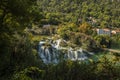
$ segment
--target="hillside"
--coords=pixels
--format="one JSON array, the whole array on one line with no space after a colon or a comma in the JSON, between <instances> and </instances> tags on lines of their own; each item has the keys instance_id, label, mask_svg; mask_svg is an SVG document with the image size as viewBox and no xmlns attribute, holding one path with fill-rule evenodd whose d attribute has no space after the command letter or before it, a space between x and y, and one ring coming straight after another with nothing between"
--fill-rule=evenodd
<instances>
[{"instance_id":1,"label":"hillside","mask_svg":"<svg viewBox=\"0 0 120 80\"><path fill-rule=\"evenodd\" d=\"M120 27L120 21L119 23L120 17L119 18L120 10L120 1L118 0L66 0L68 1L64 0L59 0L61 1L55 0L41 0L37 2L38 6L38 7L36 5L36 9L37 7L39 9L42 14L44 18L39 21L43 24L57 24L69 22L73 22L77 24L79 24L83 22L88 22L95 27L101 27L99 28L108 27Z\"/></svg>"},{"instance_id":2,"label":"hillside","mask_svg":"<svg viewBox=\"0 0 120 80\"><path fill-rule=\"evenodd\" d=\"M0 0L0 80L120 80L120 56L119 54L120 46L120 0Z\"/></svg>"}]
</instances>

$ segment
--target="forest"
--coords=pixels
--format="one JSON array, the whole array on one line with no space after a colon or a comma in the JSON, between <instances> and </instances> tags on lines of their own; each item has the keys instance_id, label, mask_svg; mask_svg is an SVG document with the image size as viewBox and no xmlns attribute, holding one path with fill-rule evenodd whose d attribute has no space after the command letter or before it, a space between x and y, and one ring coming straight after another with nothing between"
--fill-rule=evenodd
<instances>
[{"instance_id":1,"label":"forest","mask_svg":"<svg viewBox=\"0 0 120 80\"><path fill-rule=\"evenodd\" d=\"M0 80L120 80L120 4L120 0L0 0ZM68 49L70 46L74 51L79 48L83 49L84 52L92 52L96 55L91 56L87 59L83 60L76 60L74 61L70 59L64 59L60 56L61 60L56 64L52 63L46 64L40 55L43 52L40 52L40 41L48 41L44 45L45 49L51 50L51 53L56 48L60 55L67 54L66 50L59 50L59 46L54 48L53 47L52 42L56 41L60 39L64 40L59 45L64 47L62 48ZM110 34L105 34L99 35L95 29L109 29ZM108 49L113 49L119 52L112 52ZM49 39L52 39L51 43L49 43ZM113 31L117 32L114 34L111 33ZM57 52L54 54L57 55Z\"/></svg>"}]
</instances>

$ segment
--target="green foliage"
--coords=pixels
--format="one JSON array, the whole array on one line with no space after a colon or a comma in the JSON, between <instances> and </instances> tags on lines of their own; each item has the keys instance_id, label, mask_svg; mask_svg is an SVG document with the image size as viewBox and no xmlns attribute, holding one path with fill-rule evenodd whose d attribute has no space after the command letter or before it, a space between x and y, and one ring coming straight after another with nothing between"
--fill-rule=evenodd
<instances>
[{"instance_id":1,"label":"green foliage","mask_svg":"<svg viewBox=\"0 0 120 80\"><path fill-rule=\"evenodd\" d=\"M99 58L99 59L95 61L94 60L90 61L92 60L88 60L88 62L82 61L74 61L66 60L68 61L63 61L55 65L46 65L45 72L44 74L43 72L43 77L40 79L45 80L49 80L47 79L52 80L81 80L79 79L84 80L97 80L95 79L104 80L108 79L115 80L119 80L120 76L119 77L120 73L119 71L120 69L119 60L120 62L119 56L115 56L114 54L106 54L100 57Z\"/></svg>"},{"instance_id":2,"label":"green foliage","mask_svg":"<svg viewBox=\"0 0 120 80\"><path fill-rule=\"evenodd\" d=\"M70 25L68 22L68 24L60 26L59 27L58 31L56 32L64 39L69 39L71 31L72 32L76 32L77 31L77 27L74 23L70 23Z\"/></svg>"},{"instance_id":3,"label":"green foliage","mask_svg":"<svg viewBox=\"0 0 120 80\"><path fill-rule=\"evenodd\" d=\"M92 25L91 27L88 23L82 23L79 28L79 30L81 33L85 33L86 34L91 35L93 31L92 29Z\"/></svg>"},{"instance_id":4,"label":"green foliage","mask_svg":"<svg viewBox=\"0 0 120 80\"><path fill-rule=\"evenodd\" d=\"M12 74L16 71L23 69L28 66L34 65L36 64L36 60L34 55L32 53L32 47L31 42L28 35L23 32L23 29L29 24L28 21L30 21L29 17L27 16L31 15L29 13L30 5L31 7L34 3L34 1L31 2L31 0L18 0L20 1L14 0L0 0L0 48L0 78L1 80L5 80L9 79ZM28 62L30 61L31 63Z\"/></svg>"},{"instance_id":5,"label":"green foliage","mask_svg":"<svg viewBox=\"0 0 120 80\"><path fill-rule=\"evenodd\" d=\"M77 1L75 0L66 0L68 1L64 0L60 1L56 0L52 1L54 0L39 0L38 2L38 6L40 10L42 10L44 15L46 15L46 19L47 19L48 15L47 17L48 14L52 15L53 14L57 16L49 16L51 18L48 18L50 23L48 24L54 24L54 22L58 21L62 23L69 22L73 22L77 24L84 22L84 21L89 23L93 26L98 27L98 26L103 27L119 27L120 25L120 21L119 23L120 17L118 17L120 12L120 4L119 6L120 1L119 0L115 1L111 0L104 0L106 1L102 0L97 1L95 0L86 0L88 1L82 0Z\"/></svg>"},{"instance_id":6,"label":"green foliage","mask_svg":"<svg viewBox=\"0 0 120 80\"><path fill-rule=\"evenodd\" d=\"M98 35L93 38L96 40L97 44L101 46L102 48L111 47L110 43L111 45L111 41L110 36L104 35Z\"/></svg>"},{"instance_id":7,"label":"green foliage","mask_svg":"<svg viewBox=\"0 0 120 80\"><path fill-rule=\"evenodd\" d=\"M23 31L26 27L31 27L33 23L34 24L39 26L39 27L43 25L44 24L52 24L57 25L62 23L63 24L59 26L57 33L64 39L72 41L75 44L83 47L90 51L92 50L90 49L96 49L96 44L94 41L88 34L90 35L92 33L90 25L95 26L108 27L112 26L113 27L119 27L120 25L120 16L119 18L120 8L119 1L103 0L95 1L97 0L86 0L88 1L82 0L58 0L39 0L37 1L37 5L33 5L35 4L35 0L0 0L0 80L55 80L94 80L98 79L103 80L116 80L120 79L120 67L118 63L120 62L119 57L120 56L111 55L109 60L108 56L104 56L97 61L93 61L87 64L87 63L81 61L81 62L75 61L77 62L67 61L62 60L59 64L55 64L45 65L38 59L37 49L36 51L39 38L32 41L32 35ZM110 42L110 38L106 36L96 36L95 39L98 43L100 45L103 47L108 47L108 46ZM118 36L113 40L113 44L115 45L120 42L119 36ZM46 30L46 33L48 30L50 34L54 34L54 30L55 28L50 27L50 28ZM51 45L47 44L44 46L48 47ZM79 28L76 26L80 24L81 24ZM63 50L63 54L67 53ZM31 67L31 66L35 66L36 67ZM86 23L83 22L88 22Z\"/></svg>"},{"instance_id":8,"label":"green foliage","mask_svg":"<svg viewBox=\"0 0 120 80\"><path fill-rule=\"evenodd\" d=\"M113 79L114 80L119 79L119 77L115 77L120 75L120 73L116 70L119 70L118 66L119 68L120 64L119 66L119 60L117 60L117 56L108 54L106 55L101 56L100 60L99 58L99 63L97 64L96 73L99 74L98 77L99 79L104 80L108 78L109 79ZM118 55L118 57L119 57L119 56ZM116 75L115 74L116 72ZM113 78L113 76L114 76L114 77Z\"/></svg>"},{"instance_id":9,"label":"green foliage","mask_svg":"<svg viewBox=\"0 0 120 80\"><path fill-rule=\"evenodd\" d=\"M119 34L117 35L113 35L111 39L112 39L111 42L111 48L116 49L120 49L120 35Z\"/></svg>"},{"instance_id":10,"label":"green foliage","mask_svg":"<svg viewBox=\"0 0 120 80\"><path fill-rule=\"evenodd\" d=\"M39 69L40 68L34 67L29 67L31 68L27 68L20 72L14 74L12 78L12 80L35 80L40 79L41 80L44 74L44 71Z\"/></svg>"},{"instance_id":11,"label":"green foliage","mask_svg":"<svg viewBox=\"0 0 120 80\"><path fill-rule=\"evenodd\" d=\"M96 42L90 35L91 34L93 33L92 27L87 23L80 24L82 25L80 27L76 27L78 26L76 25L72 23L70 24L68 24L60 26L59 27L57 32L59 36L60 34L60 37L68 41L70 41L70 43L73 43L68 46L73 46L74 44L79 47L81 47L89 51L98 51L99 47L99 44L96 44ZM89 34L89 37L88 35Z\"/></svg>"}]
</instances>

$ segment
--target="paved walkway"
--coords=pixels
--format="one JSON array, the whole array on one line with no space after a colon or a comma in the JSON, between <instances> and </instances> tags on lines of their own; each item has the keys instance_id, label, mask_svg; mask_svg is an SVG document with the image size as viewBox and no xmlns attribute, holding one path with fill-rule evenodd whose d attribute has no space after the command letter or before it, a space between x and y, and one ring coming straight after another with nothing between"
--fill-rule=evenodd
<instances>
[{"instance_id":1,"label":"paved walkway","mask_svg":"<svg viewBox=\"0 0 120 80\"><path fill-rule=\"evenodd\" d=\"M105 48L103 49L111 52L120 53L120 50L112 49Z\"/></svg>"}]
</instances>

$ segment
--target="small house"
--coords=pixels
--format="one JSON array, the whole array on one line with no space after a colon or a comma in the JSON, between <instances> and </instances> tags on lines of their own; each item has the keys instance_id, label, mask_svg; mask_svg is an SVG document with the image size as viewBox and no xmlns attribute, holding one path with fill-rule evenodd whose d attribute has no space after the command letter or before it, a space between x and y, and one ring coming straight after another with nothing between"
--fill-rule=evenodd
<instances>
[{"instance_id":1,"label":"small house","mask_svg":"<svg viewBox=\"0 0 120 80\"><path fill-rule=\"evenodd\" d=\"M110 37L111 33L111 30L109 29L97 29L97 34L100 35L109 35Z\"/></svg>"}]
</instances>

